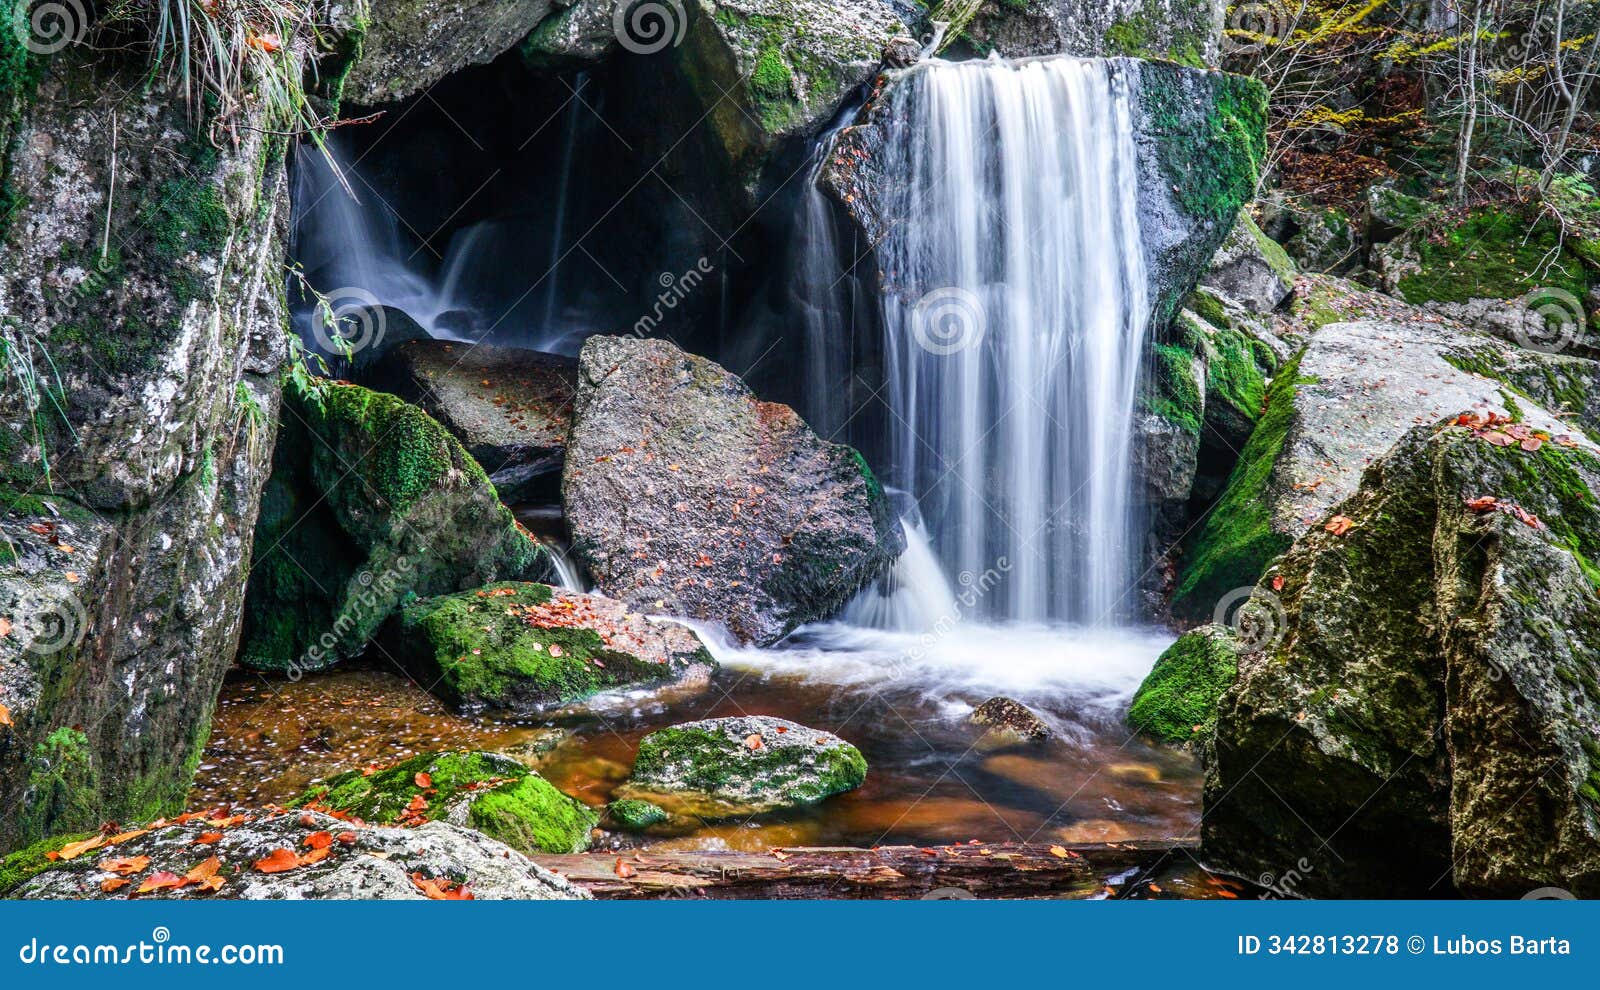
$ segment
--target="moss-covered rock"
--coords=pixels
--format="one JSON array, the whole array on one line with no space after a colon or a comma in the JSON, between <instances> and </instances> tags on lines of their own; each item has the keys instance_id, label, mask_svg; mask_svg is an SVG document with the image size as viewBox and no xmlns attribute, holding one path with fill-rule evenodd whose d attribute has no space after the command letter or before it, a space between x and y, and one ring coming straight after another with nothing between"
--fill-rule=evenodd
<instances>
[{"instance_id":1,"label":"moss-covered rock","mask_svg":"<svg viewBox=\"0 0 1600 990\"><path fill-rule=\"evenodd\" d=\"M368 823L417 825L425 821L444 820L470 827L527 854L581 852L589 847L591 829L598 823L600 816L512 758L482 752L476 753L425 753L374 773L349 771L312 786L289 805L346 814Z\"/></svg>"},{"instance_id":2,"label":"moss-covered rock","mask_svg":"<svg viewBox=\"0 0 1600 990\"><path fill-rule=\"evenodd\" d=\"M649 619L614 600L568 592L535 583L501 583L463 593L414 601L402 609L385 635L386 650L420 682L458 709L527 713L544 706L581 700L603 690L676 682L706 675L716 664L695 633L678 624Z\"/></svg>"},{"instance_id":3,"label":"moss-covered rock","mask_svg":"<svg viewBox=\"0 0 1600 990\"><path fill-rule=\"evenodd\" d=\"M611 803L606 810L607 823L626 831L643 831L666 822L671 818L665 810L650 802L636 799L623 799Z\"/></svg>"},{"instance_id":4,"label":"moss-covered rock","mask_svg":"<svg viewBox=\"0 0 1600 990\"><path fill-rule=\"evenodd\" d=\"M1186 743L1209 734L1215 722L1217 703L1236 675L1238 657L1237 644L1230 630L1221 625L1208 625L1186 633L1163 653L1134 695L1127 717L1128 725L1135 730L1167 743Z\"/></svg>"},{"instance_id":5,"label":"moss-covered rock","mask_svg":"<svg viewBox=\"0 0 1600 990\"><path fill-rule=\"evenodd\" d=\"M674 814L712 819L751 815L814 804L830 796L857 788L864 782L868 767L859 750L836 736L767 715L713 719L681 724L650 733L641 742L631 775L618 794L619 798L649 801Z\"/></svg>"},{"instance_id":6,"label":"moss-covered rock","mask_svg":"<svg viewBox=\"0 0 1600 990\"><path fill-rule=\"evenodd\" d=\"M1233 229L1218 249L1201 279L1201 284L1230 297L1254 313L1267 314L1278 308L1293 292L1296 270L1293 262L1283 248L1262 232L1247 210L1241 210Z\"/></svg>"},{"instance_id":7,"label":"moss-covered rock","mask_svg":"<svg viewBox=\"0 0 1600 990\"><path fill-rule=\"evenodd\" d=\"M275 453L273 476L255 538L261 554L250 584L240 663L257 669L294 672L322 669L363 649L381 625L409 595L442 595L496 580L544 577L548 571L547 553L502 504L482 468L440 424L418 408L394 396L353 385L331 385L315 393L288 395L285 406L289 423Z\"/></svg>"},{"instance_id":8,"label":"moss-covered rock","mask_svg":"<svg viewBox=\"0 0 1600 990\"><path fill-rule=\"evenodd\" d=\"M1596 738L1600 738L1600 607L1592 562L1600 546L1600 452L1585 441L1546 442L1535 450L1496 446L1469 429L1429 423L1416 428L1366 472L1358 491L1335 508L1349 527L1313 527L1275 566L1269 586L1276 635L1240 658L1237 678L1221 700L1207 770L1203 841L1207 860L1249 876L1305 855L1306 893L1316 896L1435 896L1450 889L1473 896L1514 897L1550 885L1590 897L1600 890L1600 801L1595 801Z\"/></svg>"}]
</instances>

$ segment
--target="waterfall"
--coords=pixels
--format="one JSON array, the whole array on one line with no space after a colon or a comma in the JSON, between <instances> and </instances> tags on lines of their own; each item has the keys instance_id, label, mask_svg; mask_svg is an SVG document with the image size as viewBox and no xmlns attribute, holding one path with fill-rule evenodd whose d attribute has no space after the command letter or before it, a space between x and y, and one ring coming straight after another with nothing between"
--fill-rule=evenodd
<instances>
[{"instance_id":1,"label":"waterfall","mask_svg":"<svg viewBox=\"0 0 1600 990\"><path fill-rule=\"evenodd\" d=\"M1133 131L1137 80L1125 62L1053 58L1021 61L923 62L905 71L888 92L889 133L874 169L886 180L879 213L895 220L877 250L885 285L883 318L893 464L898 480L917 494L940 560L967 585L981 575L1004 571L978 609L991 618L1109 625L1130 614L1136 540L1130 494L1130 424L1149 305L1137 206L1137 162Z\"/></svg>"}]
</instances>

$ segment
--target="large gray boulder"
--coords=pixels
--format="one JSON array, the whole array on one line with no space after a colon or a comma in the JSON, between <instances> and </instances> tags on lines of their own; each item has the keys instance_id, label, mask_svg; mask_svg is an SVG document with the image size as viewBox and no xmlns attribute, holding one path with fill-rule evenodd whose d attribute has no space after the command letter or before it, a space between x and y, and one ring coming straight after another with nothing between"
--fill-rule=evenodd
<instances>
[{"instance_id":1,"label":"large gray boulder","mask_svg":"<svg viewBox=\"0 0 1600 990\"><path fill-rule=\"evenodd\" d=\"M0 735L0 849L53 833L173 810L183 801L238 634L251 531L274 440L284 328L281 275L287 210L280 125L248 106L222 151L194 133L176 89L137 70L123 72L79 45L31 63L0 83L10 137L3 166L9 206L0 236L0 510L0 702L10 713Z\"/></svg>"},{"instance_id":2,"label":"large gray boulder","mask_svg":"<svg viewBox=\"0 0 1600 990\"><path fill-rule=\"evenodd\" d=\"M413 340L385 353L365 378L374 387L418 405L454 435L486 471L501 499L511 504L525 499L559 474L562 465L576 379L576 362L570 358L523 349L482 344L471 345L435 340Z\"/></svg>"},{"instance_id":3,"label":"large gray boulder","mask_svg":"<svg viewBox=\"0 0 1600 990\"><path fill-rule=\"evenodd\" d=\"M1274 312L1294 291L1295 266L1282 247L1264 234L1247 211L1241 211L1233 229L1217 251L1200 280L1201 285L1237 301L1250 312L1264 314Z\"/></svg>"},{"instance_id":4,"label":"large gray boulder","mask_svg":"<svg viewBox=\"0 0 1600 990\"><path fill-rule=\"evenodd\" d=\"M1471 410L1505 413L1520 406L1530 426L1560 434L1572 430L1551 414L1522 400L1498 381L1461 369L1458 356L1493 342L1493 338L1418 312L1410 322L1335 322L1316 331L1300 356L1278 370L1266 397L1266 410L1242 451L1221 498L1183 550L1173 610L1184 618L1205 619L1233 589L1252 587L1269 561L1355 490L1366 467L1381 457L1411 428Z\"/></svg>"},{"instance_id":5,"label":"large gray boulder","mask_svg":"<svg viewBox=\"0 0 1600 990\"><path fill-rule=\"evenodd\" d=\"M340 84L343 101L365 107L395 102L424 91L447 76L471 65L486 64L510 49L552 13L562 9L554 0L462 0L444 5L424 0L355 0L334 10L335 29L349 64Z\"/></svg>"},{"instance_id":6,"label":"large gray boulder","mask_svg":"<svg viewBox=\"0 0 1600 990\"><path fill-rule=\"evenodd\" d=\"M1302 863L1302 892L1314 896L1435 897L1451 894L1514 898L1544 887L1560 887L1584 898L1600 895L1600 612L1593 561L1600 550L1600 458L1589 440L1534 431L1542 416L1524 407L1522 424L1420 425L1366 471L1358 490L1335 507L1338 523L1313 528L1297 541L1255 593L1253 622L1234 682L1221 699L1207 761L1203 859L1251 878Z\"/></svg>"},{"instance_id":7,"label":"large gray boulder","mask_svg":"<svg viewBox=\"0 0 1600 990\"><path fill-rule=\"evenodd\" d=\"M819 439L790 407L759 401L737 376L664 340L596 336L584 345L562 494L575 549L604 593L640 609L720 624L741 642L769 644L803 623L827 617L886 569L903 549L903 536L881 487L857 451Z\"/></svg>"},{"instance_id":8,"label":"large gray boulder","mask_svg":"<svg viewBox=\"0 0 1600 990\"><path fill-rule=\"evenodd\" d=\"M473 899L540 900L582 900L591 895L510 847L469 828L434 820L413 829L367 826L318 812L233 811L219 820L200 815L182 824L151 824L131 838L51 862L43 858L47 849L37 846L5 864L30 877L1 895L17 899L60 900L162 899L315 900L428 900L430 889L445 896L469 895ZM214 887L195 881L135 893L165 872L168 885L194 874L219 878ZM260 864L274 856L293 866L267 873ZM220 832L221 837L205 845L194 844L206 832ZM48 844L64 849L64 838Z\"/></svg>"}]
</instances>

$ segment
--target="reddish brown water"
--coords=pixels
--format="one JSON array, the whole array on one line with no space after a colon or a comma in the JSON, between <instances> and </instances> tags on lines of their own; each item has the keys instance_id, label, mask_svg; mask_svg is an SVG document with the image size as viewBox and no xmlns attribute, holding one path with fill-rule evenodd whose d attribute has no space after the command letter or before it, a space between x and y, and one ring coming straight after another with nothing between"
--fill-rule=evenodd
<instances>
[{"instance_id":1,"label":"reddish brown water","mask_svg":"<svg viewBox=\"0 0 1600 990\"><path fill-rule=\"evenodd\" d=\"M874 693L805 682L792 677L723 671L710 690L693 697L558 714L534 723L457 717L402 676L377 670L340 670L292 682L239 673L226 684L195 787L194 805L234 802L248 806L287 801L319 777L371 763L387 764L426 750L477 749L500 750L550 737L555 727L571 733L542 759L540 772L565 791L592 805L602 805L626 775L641 736L657 727L701 717L768 713L836 732L862 749L871 769L863 788L790 816L761 823L709 826L668 844L761 851L777 845L933 843L969 841L1110 841L1192 835L1198 823L1200 777L1194 759L1175 751L1151 749L1119 732L1030 748L984 751L963 721L909 708L902 697L891 706Z\"/></svg>"}]
</instances>

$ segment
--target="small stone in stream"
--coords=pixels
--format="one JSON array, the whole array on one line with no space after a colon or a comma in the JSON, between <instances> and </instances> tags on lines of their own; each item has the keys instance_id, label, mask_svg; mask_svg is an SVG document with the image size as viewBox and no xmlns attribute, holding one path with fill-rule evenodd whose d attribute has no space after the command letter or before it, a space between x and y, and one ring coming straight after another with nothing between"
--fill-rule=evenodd
<instances>
[{"instance_id":1,"label":"small stone in stream","mask_svg":"<svg viewBox=\"0 0 1600 990\"><path fill-rule=\"evenodd\" d=\"M666 811L651 802L634 799L624 799L612 802L607 809L607 819L609 824L626 831L641 831L666 822L670 817Z\"/></svg>"},{"instance_id":2,"label":"small stone in stream","mask_svg":"<svg viewBox=\"0 0 1600 990\"><path fill-rule=\"evenodd\" d=\"M814 804L830 796L857 788L866 778L867 764L857 748L834 735L771 716L749 716L701 720L660 729L643 738L630 778L617 792L617 797L648 800L670 813L712 819L745 816ZM759 748L748 744L752 736L760 738Z\"/></svg>"},{"instance_id":3,"label":"small stone in stream","mask_svg":"<svg viewBox=\"0 0 1600 990\"><path fill-rule=\"evenodd\" d=\"M977 707L969 717L970 723L986 728L984 739L991 743L1007 744L1042 741L1051 737L1053 733L1049 726L1034 712L1015 700L1000 695L986 701Z\"/></svg>"}]
</instances>

